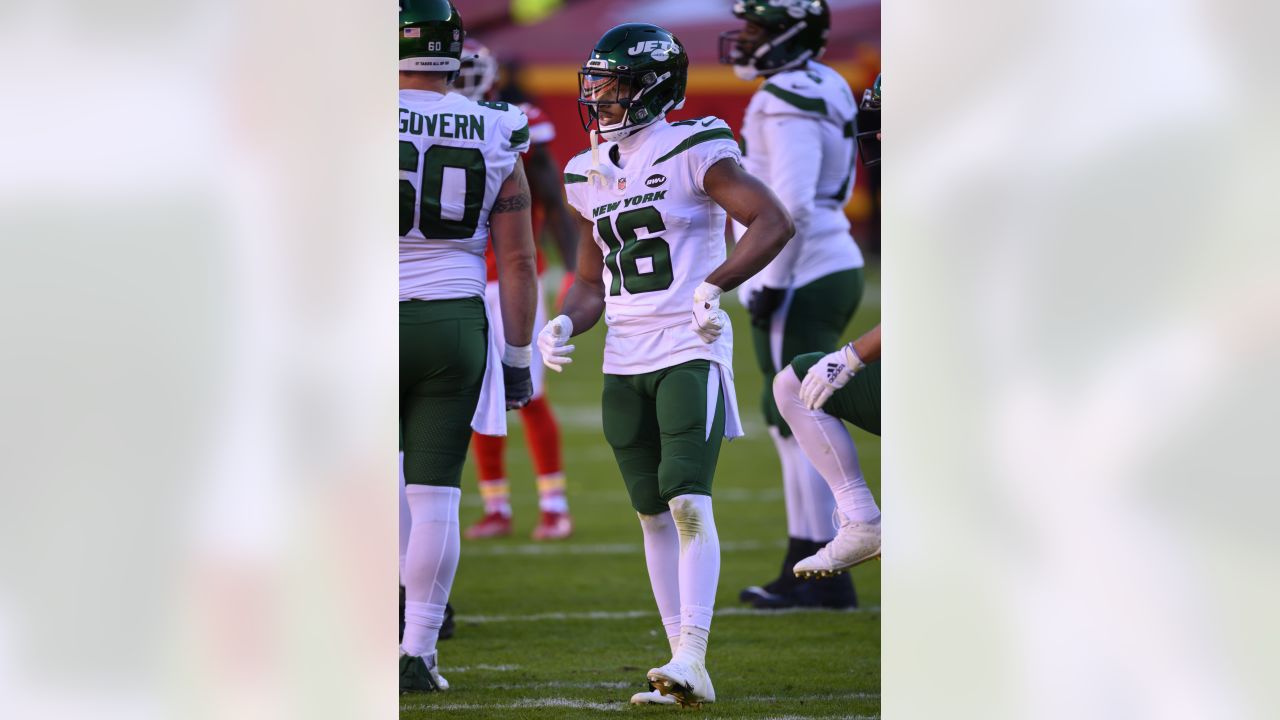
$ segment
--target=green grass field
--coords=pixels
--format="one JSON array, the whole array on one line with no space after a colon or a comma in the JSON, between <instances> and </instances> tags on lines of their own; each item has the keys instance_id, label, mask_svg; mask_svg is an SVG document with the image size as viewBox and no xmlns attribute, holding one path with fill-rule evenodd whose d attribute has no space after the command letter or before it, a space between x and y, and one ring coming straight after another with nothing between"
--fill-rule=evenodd
<instances>
[{"instance_id":1,"label":"green grass field","mask_svg":"<svg viewBox=\"0 0 1280 720\"><path fill-rule=\"evenodd\" d=\"M646 573L639 526L600 428L600 365L603 322L576 342L575 361L561 377L551 373L548 392L561 423L575 536L565 543L535 544L528 537L538 513L532 469L517 422L513 424L507 462L517 526L513 538L463 543L462 558L451 600L458 613L456 637L440 644L441 671L453 686L446 693L401 695L402 719L449 717L575 718L622 712L645 716L678 713L694 717L879 717L880 700L880 578L878 561L853 569L861 608L851 612L820 611L772 612L749 611L736 600L740 588L773 578L785 546L786 528L778 461L761 419L758 401L762 379L752 358L745 312L734 302L728 302L736 333L735 374L747 437L723 445L714 490L716 522L722 547L722 569L707 664L719 701L696 710L628 705L630 695L645 688L645 671L670 659ZM869 268L866 296L848 334L851 339L879 322L879 273ZM880 440L854 429L865 474L879 499ZM481 514L471 466L464 473L463 527Z\"/></svg>"}]
</instances>

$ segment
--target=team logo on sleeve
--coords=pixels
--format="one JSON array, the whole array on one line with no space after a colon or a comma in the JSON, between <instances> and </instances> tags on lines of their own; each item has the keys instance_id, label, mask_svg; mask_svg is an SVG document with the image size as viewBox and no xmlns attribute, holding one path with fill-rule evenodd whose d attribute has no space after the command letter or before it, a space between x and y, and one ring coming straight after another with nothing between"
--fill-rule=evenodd
<instances>
[{"instance_id":1,"label":"team logo on sleeve","mask_svg":"<svg viewBox=\"0 0 1280 720\"><path fill-rule=\"evenodd\" d=\"M667 178L661 174L654 174L646 179L645 184L647 187L654 188L658 187L665 183Z\"/></svg>"}]
</instances>

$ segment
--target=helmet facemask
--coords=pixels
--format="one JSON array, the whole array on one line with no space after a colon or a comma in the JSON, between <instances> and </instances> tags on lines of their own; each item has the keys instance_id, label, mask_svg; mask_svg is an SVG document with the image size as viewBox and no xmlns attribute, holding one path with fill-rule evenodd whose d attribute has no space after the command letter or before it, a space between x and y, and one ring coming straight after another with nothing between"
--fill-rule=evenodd
<instances>
[{"instance_id":1,"label":"helmet facemask","mask_svg":"<svg viewBox=\"0 0 1280 720\"><path fill-rule=\"evenodd\" d=\"M802 67L810 60L818 60L824 52L830 23L829 12L825 3L814 0L790 0L786 2L746 2L739 0L734 7L734 16L746 22L745 28L721 33L719 49L720 63L731 65L739 79L750 80Z\"/></svg>"},{"instance_id":2,"label":"helmet facemask","mask_svg":"<svg viewBox=\"0 0 1280 720\"><path fill-rule=\"evenodd\" d=\"M857 131L855 135L859 150L859 155L866 167L874 167L880 164L881 154L881 123L880 119L882 82L879 74L872 88L865 89L856 119Z\"/></svg>"},{"instance_id":3,"label":"helmet facemask","mask_svg":"<svg viewBox=\"0 0 1280 720\"><path fill-rule=\"evenodd\" d=\"M453 86L456 91L471 100L476 101L484 101L495 84L498 74L498 62L486 49L482 48L469 56L466 51L472 48L465 48L459 71Z\"/></svg>"},{"instance_id":4,"label":"helmet facemask","mask_svg":"<svg viewBox=\"0 0 1280 720\"><path fill-rule=\"evenodd\" d=\"M656 89L671 78L669 71L660 75L653 71L638 73L600 68L589 68L579 71L579 110L584 129L589 130L594 123L606 140L619 140L665 116L666 112L676 106L673 101L656 113L645 100ZM612 116L616 119L610 123L605 116Z\"/></svg>"}]
</instances>

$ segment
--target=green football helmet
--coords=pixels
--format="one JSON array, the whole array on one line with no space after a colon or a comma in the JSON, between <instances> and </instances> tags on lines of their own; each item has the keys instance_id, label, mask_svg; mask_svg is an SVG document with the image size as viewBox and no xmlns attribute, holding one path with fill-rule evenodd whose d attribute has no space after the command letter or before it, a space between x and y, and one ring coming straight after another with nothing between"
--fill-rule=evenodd
<instances>
[{"instance_id":1,"label":"green football helmet","mask_svg":"<svg viewBox=\"0 0 1280 720\"><path fill-rule=\"evenodd\" d=\"M878 74L872 87L864 91L856 119L857 130L856 135L859 153L865 166L872 167L879 165L881 157L881 142L878 137L881 131L881 123L880 118L882 78Z\"/></svg>"},{"instance_id":2,"label":"green football helmet","mask_svg":"<svg viewBox=\"0 0 1280 720\"><path fill-rule=\"evenodd\" d=\"M664 117L667 112L683 106L688 78L688 59L685 47L672 33L656 25L645 23L627 23L610 29L599 40L579 73L579 111L584 129L589 130L594 122L606 140L619 140ZM616 105L622 110L622 119L607 124L601 113L601 106Z\"/></svg>"},{"instance_id":3,"label":"green football helmet","mask_svg":"<svg viewBox=\"0 0 1280 720\"><path fill-rule=\"evenodd\" d=\"M738 0L733 6L733 14L738 18L759 27L748 32L740 29L720 34L720 62L733 66L735 73L742 79L749 80L801 67L809 60L819 58L825 49L830 23L830 13L826 0Z\"/></svg>"},{"instance_id":4,"label":"green football helmet","mask_svg":"<svg viewBox=\"0 0 1280 720\"><path fill-rule=\"evenodd\" d=\"M449 73L448 80L451 84L461 64L460 60L465 32L460 14L449 0L400 0L399 33L400 72L440 72Z\"/></svg>"}]
</instances>

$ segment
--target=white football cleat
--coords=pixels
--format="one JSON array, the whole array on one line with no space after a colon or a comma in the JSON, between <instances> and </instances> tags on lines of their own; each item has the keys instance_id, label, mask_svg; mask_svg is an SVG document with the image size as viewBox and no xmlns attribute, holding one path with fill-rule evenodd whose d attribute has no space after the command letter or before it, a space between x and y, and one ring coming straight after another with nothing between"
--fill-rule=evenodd
<instances>
[{"instance_id":1,"label":"white football cleat","mask_svg":"<svg viewBox=\"0 0 1280 720\"><path fill-rule=\"evenodd\" d=\"M846 521L841 525L835 538L811 556L798 561L794 566L794 572L797 577L807 579L829 577L840 573L863 562L880 557L881 551L881 523L878 519L872 522L854 523Z\"/></svg>"},{"instance_id":2,"label":"white football cleat","mask_svg":"<svg viewBox=\"0 0 1280 720\"><path fill-rule=\"evenodd\" d=\"M715 692L705 666L700 663L694 664L673 660L660 668L652 669L647 674L648 681L662 694L674 697L677 703L684 707L699 707L703 702L715 702Z\"/></svg>"},{"instance_id":3,"label":"white football cleat","mask_svg":"<svg viewBox=\"0 0 1280 720\"><path fill-rule=\"evenodd\" d=\"M656 689L651 690L634 694L630 700L631 704L641 705L648 704L665 705L676 704L676 697L664 695Z\"/></svg>"}]
</instances>

